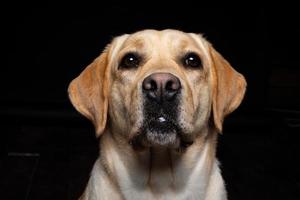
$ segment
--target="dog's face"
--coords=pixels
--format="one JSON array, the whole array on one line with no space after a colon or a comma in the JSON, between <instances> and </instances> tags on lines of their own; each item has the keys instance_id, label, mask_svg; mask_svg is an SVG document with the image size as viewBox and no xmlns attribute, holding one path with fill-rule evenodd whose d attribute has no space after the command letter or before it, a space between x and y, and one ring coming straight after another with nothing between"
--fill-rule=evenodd
<instances>
[{"instance_id":1,"label":"dog's face","mask_svg":"<svg viewBox=\"0 0 300 200\"><path fill-rule=\"evenodd\" d=\"M208 120L210 110L211 96L209 78L209 72L208 53L202 45L196 42L196 38L190 35L175 31L165 31L161 32L153 31L142 31L126 37L126 38L116 54L116 62L111 65L111 91L109 101L109 108L111 120L114 127L118 128L118 131L128 135L128 138L135 143L142 143L142 145L159 145L178 146L182 139L190 141L199 133Z\"/></svg>"},{"instance_id":2,"label":"dog's face","mask_svg":"<svg viewBox=\"0 0 300 200\"><path fill-rule=\"evenodd\" d=\"M192 143L195 138L202 134L202 130L213 124L217 131L221 131L223 118L239 105L244 95L246 83L242 75L236 72L213 48L206 40L199 35L172 30L157 31L153 30L146 30L129 35L125 35L115 38L105 51L70 84L69 91L71 101L77 110L93 121L99 135L107 128L112 132L118 134L134 146L146 147L151 146L163 146L175 148ZM213 119L213 123L209 123L209 119Z\"/></svg>"}]
</instances>

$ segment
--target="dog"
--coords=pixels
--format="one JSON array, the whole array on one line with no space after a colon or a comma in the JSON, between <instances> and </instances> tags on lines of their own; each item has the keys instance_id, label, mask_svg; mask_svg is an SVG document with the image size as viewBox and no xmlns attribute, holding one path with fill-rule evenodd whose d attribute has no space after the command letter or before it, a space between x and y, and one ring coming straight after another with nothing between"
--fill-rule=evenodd
<instances>
[{"instance_id":1,"label":"dog","mask_svg":"<svg viewBox=\"0 0 300 200\"><path fill-rule=\"evenodd\" d=\"M70 83L68 90L70 101L78 111L93 122L96 134L100 139L100 154L94 165L86 188L81 197L82 200L122 200L144 200L148 199L171 200L195 199L200 200L224 200L228 198L216 156L216 146L218 134L222 132L222 124L225 117L239 106L244 96L246 88L246 79L234 69L213 47L201 34L187 33L177 30L168 29L166 30L144 30L131 34L126 34L116 37L92 63L84 69L82 73Z\"/></svg>"}]
</instances>

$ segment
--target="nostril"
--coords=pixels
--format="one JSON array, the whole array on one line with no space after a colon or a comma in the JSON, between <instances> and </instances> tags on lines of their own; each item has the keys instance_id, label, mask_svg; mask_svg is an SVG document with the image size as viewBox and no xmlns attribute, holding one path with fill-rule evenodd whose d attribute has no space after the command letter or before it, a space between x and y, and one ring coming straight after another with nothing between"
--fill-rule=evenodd
<instances>
[{"instance_id":1,"label":"nostril","mask_svg":"<svg viewBox=\"0 0 300 200\"><path fill-rule=\"evenodd\" d=\"M181 85L180 86L180 82L177 78L173 80L173 79L167 81L165 86L165 90L170 91L176 91L180 89Z\"/></svg>"},{"instance_id":2,"label":"nostril","mask_svg":"<svg viewBox=\"0 0 300 200\"><path fill-rule=\"evenodd\" d=\"M156 81L155 80L151 80L150 82L150 86L149 90L155 91L155 89L156 91L158 87Z\"/></svg>"},{"instance_id":3,"label":"nostril","mask_svg":"<svg viewBox=\"0 0 300 200\"><path fill-rule=\"evenodd\" d=\"M143 89L148 90L152 89L151 88L151 82L147 82L143 85Z\"/></svg>"},{"instance_id":4,"label":"nostril","mask_svg":"<svg viewBox=\"0 0 300 200\"><path fill-rule=\"evenodd\" d=\"M172 80L168 80L170 81L167 81L165 88L168 92L169 91L175 90L174 86L174 82Z\"/></svg>"},{"instance_id":5,"label":"nostril","mask_svg":"<svg viewBox=\"0 0 300 200\"><path fill-rule=\"evenodd\" d=\"M168 91L169 90L173 90L173 81L169 80L170 81L167 81L165 89Z\"/></svg>"},{"instance_id":6,"label":"nostril","mask_svg":"<svg viewBox=\"0 0 300 200\"><path fill-rule=\"evenodd\" d=\"M143 88L144 90L148 90L152 91L157 90L157 82L156 84L155 80L151 79L146 79L143 84Z\"/></svg>"},{"instance_id":7,"label":"nostril","mask_svg":"<svg viewBox=\"0 0 300 200\"><path fill-rule=\"evenodd\" d=\"M164 86L165 91L164 94L164 98L169 101L173 100L176 96L176 95L179 91L181 86L179 79L175 77L171 77L165 84L165 88Z\"/></svg>"}]
</instances>

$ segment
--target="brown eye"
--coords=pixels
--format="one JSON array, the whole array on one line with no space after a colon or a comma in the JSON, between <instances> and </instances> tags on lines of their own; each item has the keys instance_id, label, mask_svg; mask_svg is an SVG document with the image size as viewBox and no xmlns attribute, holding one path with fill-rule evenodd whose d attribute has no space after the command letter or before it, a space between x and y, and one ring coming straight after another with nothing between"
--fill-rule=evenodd
<instances>
[{"instance_id":1,"label":"brown eye","mask_svg":"<svg viewBox=\"0 0 300 200\"><path fill-rule=\"evenodd\" d=\"M119 68L129 69L136 68L139 66L140 62L140 56L138 54L134 53L128 53L126 54L125 54L123 58L122 58L120 63Z\"/></svg>"},{"instance_id":2,"label":"brown eye","mask_svg":"<svg viewBox=\"0 0 300 200\"><path fill-rule=\"evenodd\" d=\"M192 68L201 68L202 66L202 62L199 56L195 53L191 52L191 53L186 54L183 60L183 62L184 66Z\"/></svg>"}]
</instances>

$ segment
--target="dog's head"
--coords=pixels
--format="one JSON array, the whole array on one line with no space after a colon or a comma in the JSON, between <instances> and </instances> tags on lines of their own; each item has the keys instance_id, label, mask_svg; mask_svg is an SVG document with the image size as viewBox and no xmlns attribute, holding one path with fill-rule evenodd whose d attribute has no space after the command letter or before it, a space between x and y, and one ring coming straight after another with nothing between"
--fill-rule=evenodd
<instances>
[{"instance_id":1,"label":"dog's head","mask_svg":"<svg viewBox=\"0 0 300 200\"><path fill-rule=\"evenodd\" d=\"M102 134L106 128L123 137L134 145L146 147L151 146L158 146L177 147L183 144L189 144L206 129L213 126L218 132L222 132L222 123L225 116L237 108L243 98L246 87L246 82L243 76L234 70L226 60L200 35L173 30L156 31L152 30L145 30L129 35L123 35L116 38L107 46L102 54L97 58L75 79L71 83L69 87L69 95L72 103L77 110L93 122L98 136ZM214 123L209 123L210 119Z\"/></svg>"}]
</instances>

